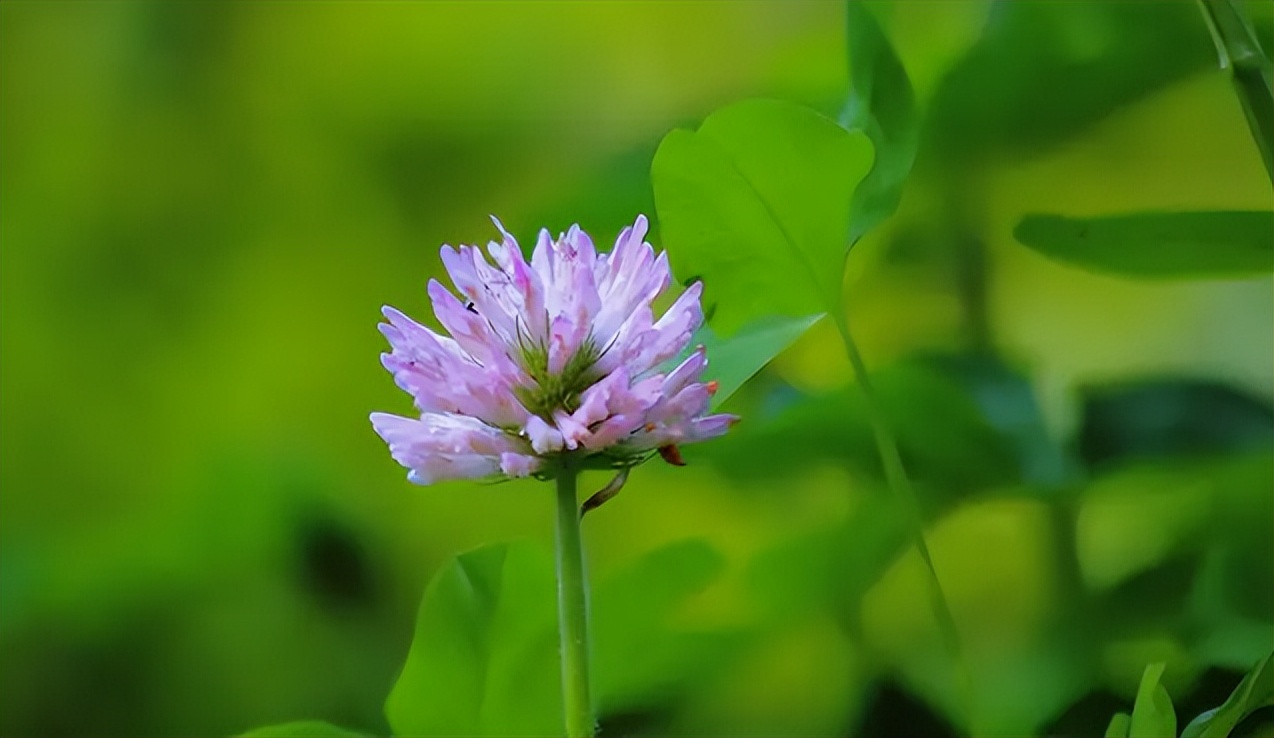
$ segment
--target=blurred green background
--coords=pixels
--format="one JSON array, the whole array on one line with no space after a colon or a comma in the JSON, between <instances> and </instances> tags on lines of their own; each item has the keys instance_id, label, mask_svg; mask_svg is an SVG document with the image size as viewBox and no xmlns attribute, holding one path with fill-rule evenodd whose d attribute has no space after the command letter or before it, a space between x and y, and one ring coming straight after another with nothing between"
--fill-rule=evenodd
<instances>
[{"instance_id":1,"label":"blurred green background","mask_svg":"<svg viewBox=\"0 0 1274 738\"><path fill-rule=\"evenodd\" d=\"M605 244L640 211L654 215L648 164L663 134L744 96L787 98L836 115L848 82L841 2L215 3L3 2L0 11L0 731L6 735L220 735L308 716L384 733L383 701L404 662L423 587L445 557L483 543L518 538L552 541L552 494L538 482L413 488L372 431L366 414L410 407L378 362L381 304L429 319L425 281L440 274L439 244L487 242L494 213L527 244L541 225L559 231L577 221ZM1274 640L1274 470L1274 283L1269 279L1138 283L1058 265L1013 242L1012 227L1027 211L1090 215L1149 209L1269 209L1271 187L1195 4L911 2L874 7L909 71L925 116L921 150L898 215L855 248L846 279L853 328L878 379L924 501L933 551L984 699L990 733L1099 732L1114 709L1126 709L1146 661L1167 660L1166 682L1183 714L1214 706ZM685 451L687 468L648 464L584 528L597 582L670 543L701 537L720 554L721 574L669 616L690 637L669 684L601 717L610 734L830 735L949 732L952 707L918 560L899 543L856 392L831 325L819 325L729 403L746 418L730 439ZM1269 50L1271 5L1249 4Z\"/></svg>"}]
</instances>

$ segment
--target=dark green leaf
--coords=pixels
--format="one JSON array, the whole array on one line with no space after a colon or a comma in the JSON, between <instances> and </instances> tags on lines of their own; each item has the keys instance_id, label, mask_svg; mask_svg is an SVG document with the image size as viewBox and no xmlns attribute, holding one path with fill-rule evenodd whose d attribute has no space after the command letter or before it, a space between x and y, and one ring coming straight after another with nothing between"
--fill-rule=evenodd
<instances>
[{"instance_id":1,"label":"dark green leaf","mask_svg":"<svg viewBox=\"0 0 1274 738\"><path fill-rule=\"evenodd\" d=\"M1087 464L1099 466L1136 459L1175 459L1187 455L1201 456L1269 447L1274 438L1274 411L1267 400L1255 397L1219 383L1178 379L1165 379L1131 385L1091 388L1084 391L1083 414L1079 436L1079 450Z\"/></svg>"},{"instance_id":2,"label":"dark green leaf","mask_svg":"<svg viewBox=\"0 0 1274 738\"><path fill-rule=\"evenodd\" d=\"M550 556L529 542L488 546L461 555L444 565L427 587L418 616L414 640L402 672L387 701L385 713L396 735L553 735L562 733L563 712L557 654L555 579Z\"/></svg>"},{"instance_id":3,"label":"dark green leaf","mask_svg":"<svg viewBox=\"0 0 1274 738\"><path fill-rule=\"evenodd\" d=\"M1165 668L1164 662L1148 665L1143 674L1131 716L1128 733L1129 738L1176 738L1176 715L1170 697L1160 681Z\"/></svg>"},{"instance_id":4,"label":"dark green leaf","mask_svg":"<svg viewBox=\"0 0 1274 738\"><path fill-rule=\"evenodd\" d=\"M1244 717L1265 706L1274 705L1274 652L1259 661L1244 677L1231 695L1223 704L1196 717L1182 732L1182 738L1225 738Z\"/></svg>"},{"instance_id":5,"label":"dark green leaf","mask_svg":"<svg viewBox=\"0 0 1274 738\"><path fill-rule=\"evenodd\" d=\"M1014 228L1014 237L1022 243L1052 258L1091 270L1145 278L1218 278L1265 274L1274 269L1274 213L1266 211L1215 211L1206 212L1142 213L1092 218L1073 218L1056 215L1028 215Z\"/></svg>"},{"instance_id":6,"label":"dark green leaf","mask_svg":"<svg viewBox=\"0 0 1274 738\"><path fill-rule=\"evenodd\" d=\"M1023 481L1045 487L1058 487L1073 477L1075 464L1067 455L1060 444L1053 440L1045 425L1043 414L1029 378L994 355L974 353L930 356L929 362L962 387L976 404L986 422L1000 433L1015 448Z\"/></svg>"},{"instance_id":7,"label":"dark green leaf","mask_svg":"<svg viewBox=\"0 0 1274 738\"><path fill-rule=\"evenodd\" d=\"M914 160L919 138L919 123L913 90L905 70L895 51L874 17L858 0L848 0L847 5L847 36L851 89L841 121L848 128L861 130L867 134L875 148L875 164L854 193L851 210L850 239L852 243L895 211L901 198L902 189Z\"/></svg>"},{"instance_id":8,"label":"dark green leaf","mask_svg":"<svg viewBox=\"0 0 1274 738\"><path fill-rule=\"evenodd\" d=\"M1022 465L1009 438L990 423L967 389L933 363L911 359L873 373L873 383L880 405L895 432L908 469L916 480L945 493L962 493L1022 480ZM874 474L882 474L866 401L857 387L824 395L800 398L763 423L745 424L699 452L707 457L721 459L721 472L744 479L771 479L793 466L827 461Z\"/></svg>"},{"instance_id":9,"label":"dark green leaf","mask_svg":"<svg viewBox=\"0 0 1274 738\"><path fill-rule=\"evenodd\" d=\"M357 738L366 734L345 729L323 721L298 721L294 722L257 728L241 734L240 738Z\"/></svg>"},{"instance_id":10,"label":"dark green leaf","mask_svg":"<svg viewBox=\"0 0 1274 738\"><path fill-rule=\"evenodd\" d=\"M677 129L666 135L652 163L652 181L663 237L676 273L686 279L703 279L706 303L716 304L716 326L727 336L754 318L776 314L793 317L840 309L840 291L849 239L849 205L855 189L872 165L872 146L866 135L846 130L810 109L780 101L752 100L725 107L709 116L696 132Z\"/></svg>"},{"instance_id":11,"label":"dark green leaf","mask_svg":"<svg viewBox=\"0 0 1274 738\"><path fill-rule=\"evenodd\" d=\"M1120 107L1190 74L1215 66L1216 59L1211 40L1195 4L1178 2L1133 3L1102 0L1069 0L1059 3L1000 0L992 5L981 38L941 81L930 105L925 127L925 151L944 158L975 160L991 151L1019 152L1034 150L1075 135Z\"/></svg>"}]
</instances>

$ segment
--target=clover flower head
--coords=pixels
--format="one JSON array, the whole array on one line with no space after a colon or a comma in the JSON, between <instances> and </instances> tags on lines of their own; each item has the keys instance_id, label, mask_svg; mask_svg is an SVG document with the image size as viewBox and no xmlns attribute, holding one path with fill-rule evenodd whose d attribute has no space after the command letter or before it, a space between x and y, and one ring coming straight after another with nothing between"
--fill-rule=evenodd
<instances>
[{"instance_id":1,"label":"clover flower head","mask_svg":"<svg viewBox=\"0 0 1274 738\"><path fill-rule=\"evenodd\" d=\"M720 436L738 419L728 414L706 415L717 384L698 381L708 362L702 345L673 367L672 360L684 352L703 320L700 283L691 284L658 319L651 305L672 283L667 257L644 240L649 224L643 215L620 233L611 253L600 253L578 224L555 240L542 229L528 263L515 239L493 218L503 240L487 244L491 261L475 246L443 247L440 255L460 297L432 279L427 287L436 317L449 335L441 335L388 306L380 328L393 349L381 358L399 386L412 396L419 418L372 413L373 428L388 444L393 458L409 470L408 479L419 484L466 478L552 476L555 460L571 457L593 467L627 468L661 451L666 459L679 462L675 446Z\"/></svg>"}]
</instances>

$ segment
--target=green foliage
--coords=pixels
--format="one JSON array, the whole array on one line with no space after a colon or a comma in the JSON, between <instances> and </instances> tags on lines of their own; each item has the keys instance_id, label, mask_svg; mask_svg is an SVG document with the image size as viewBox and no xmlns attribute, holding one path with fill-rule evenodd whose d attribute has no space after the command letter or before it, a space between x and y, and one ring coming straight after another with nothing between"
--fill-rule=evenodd
<instances>
[{"instance_id":1,"label":"green foliage","mask_svg":"<svg viewBox=\"0 0 1274 738\"><path fill-rule=\"evenodd\" d=\"M1022 455L1039 451L1034 446L1017 449L1018 427L998 428L978 403L985 402L1002 415L998 421L1016 424L1015 416L1030 418L1034 401L1030 393L1012 394L993 388L982 388L976 395L960 376L943 368L944 361L957 362L957 358L929 357L904 361L882 368L873 375L874 388L885 417L897 435L900 448L915 479L940 492L966 492L1018 481L1039 461ZM785 472L771 462L775 457L801 467L820 462L841 464L884 477L875 447L866 399L858 386L846 390L811 396L779 394L780 409L754 427L741 425L737 431L704 449L703 454L720 461L721 472L742 479L769 480ZM941 426L931 421L935 416L944 418Z\"/></svg>"},{"instance_id":2,"label":"green foliage","mask_svg":"<svg viewBox=\"0 0 1274 738\"><path fill-rule=\"evenodd\" d=\"M1274 89L1268 43L1264 50L1240 0L1202 0L1200 4L1214 37L1222 69L1230 70L1235 91L1245 113L1254 143L1259 151L1270 180L1274 183Z\"/></svg>"},{"instance_id":3,"label":"green foliage","mask_svg":"<svg viewBox=\"0 0 1274 738\"><path fill-rule=\"evenodd\" d=\"M873 168L854 193L851 209L849 241L853 243L896 210L918 146L920 128L914 93L904 68L891 44L873 15L857 0L850 0L846 5L846 30L851 82L851 90L840 121L849 129L863 131L871 140L875 153Z\"/></svg>"},{"instance_id":4,"label":"green foliage","mask_svg":"<svg viewBox=\"0 0 1274 738\"><path fill-rule=\"evenodd\" d=\"M661 230L675 270L684 280L703 279L705 299L722 334L729 335L754 318L776 314L792 317L839 310L845 258L849 245L849 207L854 191L873 165L871 141L860 132L849 132L806 107L778 101L752 100L728 106L707 117L697 131L674 130L665 137L654 157L651 173Z\"/></svg>"},{"instance_id":5,"label":"green foliage","mask_svg":"<svg viewBox=\"0 0 1274 738\"><path fill-rule=\"evenodd\" d=\"M931 102L925 128L925 151L938 157L976 164L983 157L1047 146L1076 135L1123 105L1216 63L1211 42L1194 4L1172 2L1130 3L1082 0L1056 4L996 0L991 6L981 37L944 77Z\"/></svg>"},{"instance_id":6,"label":"green foliage","mask_svg":"<svg viewBox=\"0 0 1274 738\"><path fill-rule=\"evenodd\" d=\"M882 489L873 489L852 515L844 520L782 541L759 554L751 564L747 574L749 590L768 615L779 618L805 615L827 607L838 613L854 628L860 615L861 599L903 551L910 540L906 523L899 505Z\"/></svg>"},{"instance_id":7,"label":"green foliage","mask_svg":"<svg viewBox=\"0 0 1274 738\"><path fill-rule=\"evenodd\" d=\"M1265 276L1245 283L1099 280L1003 249L1026 196L1070 213L1094 213L1093 178L1114 175L1130 193L1120 209L1231 210L1269 230L1267 182L1198 8L1183 2L810 3L795 14L781 1L733 4L325 4L309 8L232 4L0 4L0 395L0 735L231 733L270 714L321 715L383 735L384 687L395 682L416 605L423 624L388 711L409 730L556 734L558 680L551 566L522 544L443 559L485 541L550 537L545 499L532 482L411 490L365 425L367 409L402 400L377 363L376 306L388 302L425 317L424 279L440 275L436 245L489 239L488 212L522 229L584 225L600 245L656 202L678 278L702 278L716 314L703 335L718 396L746 420L718 443L692 447L687 470L652 464L632 472L624 515L589 517L592 560L622 573L599 582L593 599L597 689L604 735L827 734L932 734L916 725L963 725L928 618L905 516L884 490L861 395L847 388L841 346L805 332L838 296L844 250L872 225L894 218L884 256L852 284L853 325L917 485L937 567L967 642L988 734L1100 735L1111 715L1081 695L1133 694L1146 662L1166 662L1163 681L1181 706L1198 702L1218 669L1246 669L1268 649L1274 602L1268 239L1254 227L1175 232L1119 235L1084 268L1134 276ZM1246 734L1263 715L1241 716L1270 693L1268 660L1185 734ZM674 133L650 166L669 121L698 122L712 106L745 94L796 101L728 106L697 131ZM254 734L349 734L321 722L268 727ZM1271 49L1271 4L1247 2L1265 50ZM849 116L847 133L795 103ZM1073 252L1078 219L1049 236ZM711 540L637 554L684 534ZM1238 257L1244 231L1265 251ZM439 572L421 604L420 572ZM888 600L871 624L863 603ZM1109 304L1110 320L1076 308ZM1063 713L1084 729L1050 726Z\"/></svg>"},{"instance_id":8,"label":"green foliage","mask_svg":"<svg viewBox=\"0 0 1274 738\"><path fill-rule=\"evenodd\" d=\"M385 705L395 735L551 735L561 733L562 701L558 669L555 584L551 559L538 545L522 542L490 545L455 557L437 572L425 592L407 662ZM654 704L720 664L735 637L719 631L697 631L676 625L676 610L719 576L724 566L720 555L702 541L686 541L656 550L600 584L593 597L593 679L600 708L609 713Z\"/></svg>"},{"instance_id":9,"label":"green foliage","mask_svg":"<svg viewBox=\"0 0 1274 738\"><path fill-rule=\"evenodd\" d=\"M594 594L593 621L595 681L600 714L615 714L659 704L671 694L681 693L718 668L736 638L726 631L689 629L678 624L678 609L722 575L726 561L703 540L687 540L659 549L631 564L598 587Z\"/></svg>"},{"instance_id":10,"label":"green foliage","mask_svg":"<svg viewBox=\"0 0 1274 738\"><path fill-rule=\"evenodd\" d=\"M1118 712L1112 718L1104 734L1104 738L1128 738L1131 721L1131 717L1128 713Z\"/></svg>"},{"instance_id":11,"label":"green foliage","mask_svg":"<svg viewBox=\"0 0 1274 738\"><path fill-rule=\"evenodd\" d=\"M1177 721L1170 695L1160 682L1166 666L1163 662L1146 666L1139 688L1129 723L1128 738L1175 738Z\"/></svg>"},{"instance_id":12,"label":"green foliage","mask_svg":"<svg viewBox=\"0 0 1274 738\"><path fill-rule=\"evenodd\" d=\"M528 543L491 545L456 557L438 572L424 593L411 648L400 676L386 703L386 715L396 735L551 735L562 731L561 683L557 668L556 609L552 595L555 585L552 562L540 548Z\"/></svg>"},{"instance_id":13,"label":"green foliage","mask_svg":"<svg viewBox=\"0 0 1274 738\"><path fill-rule=\"evenodd\" d=\"M1088 269L1139 278L1224 278L1269 273L1274 267L1274 213L1266 211L1219 211L1210 212L1143 213L1093 218L1072 218L1054 215L1028 215L1015 227L1014 236L1020 242L1052 258Z\"/></svg>"},{"instance_id":14,"label":"green foliage","mask_svg":"<svg viewBox=\"0 0 1274 738\"><path fill-rule=\"evenodd\" d=\"M700 345L705 347L710 364L705 376L719 383L711 407L717 408L734 394L743 384L823 318L823 313L800 318L781 318L763 319L750 323L728 338L721 338L705 323L696 333L683 353L667 363L668 368L674 367Z\"/></svg>"},{"instance_id":15,"label":"green foliage","mask_svg":"<svg viewBox=\"0 0 1274 738\"><path fill-rule=\"evenodd\" d=\"M322 721L298 721L288 723L262 727L240 734L240 738L357 738L366 734L351 731Z\"/></svg>"},{"instance_id":16,"label":"green foliage","mask_svg":"<svg viewBox=\"0 0 1274 738\"><path fill-rule=\"evenodd\" d=\"M1082 393L1082 416L1078 440L1079 453L1088 464L1097 467L1143 459L1174 459L1189 455L1197 456L1268 449L1274 438L1274 408L1269 401L1219 383L1182 379L1161 379L1149 381L1086 388Z\"/></svg>"},{"instance_id":17,"label":"green foliage","mask_svg":"<svg viewBox=\"0 0 1274 738\"><path fill-rule=\"evenodd\" d=\"M1274 705L1274 652L1257 663L1245 676L1229 697L1221 706L1204 712L1189 723L1182 732L1182 738L1225 738L1244 718L1262 707Z\"/></svg>"},{"instance_id":18,"label":"green foliage","mask_svg":"<svg viewBox=\"0 0 1274 738\"><path fill-rule=\"evenodd\" d=\"M1254 664L1224 703L1199 715L1181 731L1181 738L1226 738L1244 718L1264 707L1274 705L1274 652ZM1118 713L1113 717L1105 734L1109 738L1175 738L1177 721L1171 698L1160 681L1165 669L1164 662L1147 665L1143 674L1132 713Z\"/></svg>"}]
</instances>

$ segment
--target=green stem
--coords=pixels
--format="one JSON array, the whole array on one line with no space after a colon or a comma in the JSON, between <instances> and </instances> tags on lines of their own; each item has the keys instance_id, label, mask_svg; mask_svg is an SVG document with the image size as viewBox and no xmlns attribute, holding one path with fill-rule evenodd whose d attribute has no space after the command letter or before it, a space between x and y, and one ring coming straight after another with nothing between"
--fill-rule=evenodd
<instances>
[{"instance_id":1,"label":"green stem","mask_svg":"<svg viewBox=\"0 0 1274 738\"><path fill-rule=\"evenodd\" d=\"M587 585L584 572L579 505L576 492L578 469L568 461L563 463L557 476L556 514L556 547L558 586L559 627L561 647L561 663L566 734L570 738L592 738L595 727L590 696L589 670L589 644L587 630Z\"/></svg>"},{"instance_id":2,"label":"green stem","mask_svg":"<svg viewBox=\"0 0 1274 738\"><path fill-rule=\"evenodd\" d=\"M971 734L977 735L976 704L972 675L963 654L955 621L932 559L924 534L923 520L918 497L905 470L897 444L872 387L864 361L851 335L844 315L839 310L833 315L856 379L862 390L874 432L877 449L881 459L888 485L907 510L914 544L927 570L930 602L946 647L955 665L957 688L966 713L967 726Z\"/></svg>"},{"instance_id":3,"label":"green stem","mask_svg":"<svg viewBox=\"0 0 1274 738\"><path fill-rule=\"evenodd\" d=\"M1262 50L1249 20L1239 0L1198 0L1210 29L1218 52L1221 69L1231 69L1232 81L1244 110L1251 133L1260 153L1272 185L1274 185L1274 88L1271 84L1271 61Z\"/></svg>"}]
</instances>

